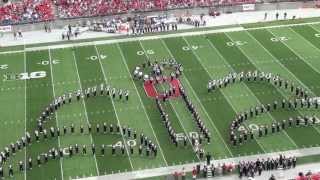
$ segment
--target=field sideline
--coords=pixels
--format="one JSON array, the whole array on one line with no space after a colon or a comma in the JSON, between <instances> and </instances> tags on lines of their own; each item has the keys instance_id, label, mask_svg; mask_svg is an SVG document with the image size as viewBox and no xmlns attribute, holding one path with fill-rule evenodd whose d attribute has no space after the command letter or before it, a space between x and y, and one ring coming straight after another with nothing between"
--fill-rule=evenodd
<instances>
[{"instance_id":1,"label":"field sideline","mask_svg":"<svg viewBox=\"0 0 320 180\"><path fill-rule=\"evenodd\" d=\"M204 146L205 150L212 153L215 160L241 156L319 146L320 142L320 125L297 128L290 128L276 134L256 139L236 148L230 144L228 131L230 122L237 113L262 103L271 103L275 100L292 99L291 93L271 85L245 82L208 94L206 87L208 80L221 78L231 72L251 71L256 70L277 74L307 89L312 96L320 97L320 87L318 83L320 76L320 40L320 23L296 26L238 31L154 39L106 44L92 44L72 47L21 51L0 54L0 73L3 77L10 73L19 74L45 71L47 75L42 78L23 80L0 81L0 88L2 123L1 129L0 148L2 149L22 136L25 131L33 132L37 127L36 121L41 111L53 98L74 90L86 88L105 83L117 88L128 89L131 97L128 102L106 97L89 98L64 106L46 126L60 127L69 126L73 123L76 127L76 133L48 139L31 145L17 153L4 167L11 162L16 166L18 161L31 157L35 160L38 154L46 152L53 147L68 147L75 144L90 146L93 142L97 148L97 154L93 157L89 148L88 156L76 155L71 158L67 157L59 160L50 160L47 164L40 167L35 166L25 173L15 173L15 179L64 179L102 175L135 170L169 166L200 161L192 150L190 142L187 147L180 146L176 148L170 141L154 102L146 96L141 82L132 79L131 71L147 59L160 61L166 58L174 58L184 66L184 72L180 80L200 114L201 118L212 134L212 142ZM130 127L150 137L158 147L158 156L154 157L138 156L136 146L134 155L128 153L111 156L111 149L107 147L105 156L100 155L99 149L102 144L109 145L130 140L125 136L113 135L93 132L82 134L78 132L80 125L92 124L94 126L105 122ZM165 107L177 132L187 134L198 131L182 99L169 100ZM320 118L320 112L314 109L301 109L294 111L285 109L280 111L267 113L245 122L246 128L303 115L315 115Z\"/></svg>"}]
</instances>

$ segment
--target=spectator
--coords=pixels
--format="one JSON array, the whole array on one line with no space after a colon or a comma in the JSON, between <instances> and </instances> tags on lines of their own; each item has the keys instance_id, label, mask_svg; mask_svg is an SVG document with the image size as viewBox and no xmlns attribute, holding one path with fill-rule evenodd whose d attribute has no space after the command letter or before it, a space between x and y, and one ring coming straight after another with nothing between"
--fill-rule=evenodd
<instances>
[{"instance_id":1,"label":"spectator","mask_svg":"<svg viewBox=\"0 0 320 180\"><path fill-rule=\"evenodd\" d=\"M198 172L197 171L195 167L193 167L192 174L192 179L196 179L197 177Z\"/></svg>"},{"instance_id":2,"label":"spectator","mask_svg":"<svg viewBox=\"0 0 320 180\"><path fill-rule=\"evenodd\" d=\"M25 22L37 22L41 21L50 20L54 18L52 7L52 4L50 0L23 0L20 2L8 3L0 7L0 24L3 25L15 24Z\"/></svg>"},{"instance_id":3,"label":"spectator","mask_svg":"<svg viewBox=\"0 0 320 180\"><path fill-rule=\"evenodd\" d=\"M182 180L185 180L186 179L186 175L185 168L183 166L181 174Z\"/></svg>"},{"instance_id":4,"label":"spectator","mask_svg":"<svg viewBox=\"0 0 320 180\"><path fill-rule=\"evenodd\" d=\"M269 179L270 180L276 180L275 175L274 177L273 173Z\"/></svg>"},{"instance_id":5,"label":"spectator","mask_svg":"<svg viewBox=\"0 0 320 180\"><path fill-rule=\"evenodd\" d=\"M281 155L279 155L279 158L273 159L268 158L267 160L262 159L262 160L257 159L256 161L243 162L239 162L238 167L239 177L245 176L250 177L254 177L257 171L260 176L262 172L264 170L275 170L281 168L281 169L294 168L295 166L293 162L297 161L295 157L291 158L293 157L286 158L285 156Z\"/></svg>"}]
</instances>

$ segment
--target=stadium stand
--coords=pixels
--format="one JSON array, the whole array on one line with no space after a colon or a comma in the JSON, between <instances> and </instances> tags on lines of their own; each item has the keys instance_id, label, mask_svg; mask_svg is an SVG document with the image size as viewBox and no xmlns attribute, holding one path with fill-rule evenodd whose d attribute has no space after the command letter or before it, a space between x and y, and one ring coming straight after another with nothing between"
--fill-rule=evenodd
<instances>
[{"instance_id":1,"label":"stadium stand","mask_svg":"<svg viewBox=\"0 0 320 180\"><path fill-rule=\"evenodd\" d=\"M7 3L0 7L0 24L3 25L22 23L36 22L50 20L54 19L54 15L52 7L52 2L49 0L23 0L23 1L11 3Z\"/></svg>"},{"instance_id":2,"label":"stadium stand","mask_svg":"<svg viewBox=\"0 0 320 180\"><path fill-rule=\"evenodd\" d=\"M3 25L34 22L52 20L56 17L62 19L84 17L101 16L118 14L130 12L137 12L161 10L165 10L181 8L198 7L208 6L227 5L232 5L248 3L255 3L257 0L129 0L131 1L123 0L57 0L53 1L49 0L24 0L17 2L9 2L0 6L0 24ZM55 7L58 11L54 12Z\"/></svg>"}]
</instances>

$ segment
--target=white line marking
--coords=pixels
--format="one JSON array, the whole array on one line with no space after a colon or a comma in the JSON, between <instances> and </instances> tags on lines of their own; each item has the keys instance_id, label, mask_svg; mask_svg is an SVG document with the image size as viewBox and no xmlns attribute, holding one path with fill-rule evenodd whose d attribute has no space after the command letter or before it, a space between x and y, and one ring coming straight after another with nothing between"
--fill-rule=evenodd
<instances>
[{"instance_id":1,"label":"white line marking","mask_svg":"<svg viewBox=\"0 0 320 180\"><path fill-rule=\"evenodd\" d=\"M118 126L119 124L121 131L120 129L120 133L122 137L123 141L128 157L130 163L131 169L134 169L133 166L130 154L129 153L126 141L123 134L122 128L118 115L117 110L114 103L113 98L110 97L112 96L109 96L110 100L111 100L114 111L118 122ZM107 77L105 73L104 69L101 62L100 54L98 50L96 45L94 45L96 53L97 53L98 59L100 66L102 72L104 77L105 83L108 84L108 81L106 77Z\"/></svg>"},{"instance_id":2,"label":"white line marking","mask_svg":"<svg viewBox=\"0 0 320 180\"><path fill-rule=\"evenodd\" d=\"M141 97L135 84L133 80L133 78L128 67L127 63L125 62L125 58L119 44L117 42L117 48L118 48L122 58L121 58L123 62L124 63L127 70L127 72L129 75L131 81L134 86L136 92L139 98L140 103L143 110L148 120L149 125L152 131L156 141L159 147L159 149L163 158L163 159L165 163L167 167L168 165L168 164L166 160L162 149L158 140L155 132L151 123L151 121L147 113L144 105L142 101Z\"/></svg>"},{"instance_id":3,"label":"white line marking","mask_svg":"<svg viewBox=\"0 0 320 180\"><path fill-rule=\"evenodd\" d=\"M25 114L25 119L24 119L25 121L24 138L27 131L27 81L25 78L24 83L25 88L24 89L25 97L24 101L25 100L24 108ZM27 178L27 150L28 146L26 146L24 154L25 154L24 171L25 169L24 175L24 179L26 180ZM24 52L24 72L27 72L26 55L26 52Z\"/></svg>"},{"instance_id":4,"label":"white line marking","mask_svg":"<svg viewBox=\"0 0 320 180\"><path fill-rule=\"evenodd\" d=\"M193 55L194 54L198 61L201 66L205 69L208 74L211 79L212 77L212 75L211 74L202 63L200 59L201 59L197 54L197 53L192 50ZM230 100L225 94L222 90L220 91L222 95L223 95L230 105L234 111L236 113L237 113L236 109L233 104ZM267 152L257 139L254 136L254 138L257 143L265 153ZM209 44L212 48L215 48L211 42L207 39L206 39ZM190 46L189 42L183 37L183 39L188 45L189 46Z\"/></svg>"},{"instance_id":5,"label":"white line marking","mask_svg":"<svg viewBox=\"0 0 320 180\"><path fill-rule=\"evenodd\" d=\"M295 51L284 42L281 42L289 49L299 58L304 62L310 67L318 73L320 73L320 71L311 64L304 59L299 53ZM308 89L308 91L312 93L315 98L316 96L316 94L306 85L297 77L290 71L288 70L299 83L307 89ZM301 35L293 30L294 29L289 28L290 30L298 36L300 36L302 39L313 47L314 47L316 51L320 51L320 49L315 46L309 41L306 39ZM320 134L320 130L314 126L313 126L316 131ZM274 37L276 35L272 32L268 30ZM287 69L286 67L285 67L279 62L283 67ZM301 111L300 114L303 114ZM267 51L271 54L268 50Z\"/></svg>"},{"instance_id":6,"label":"white line marking","mask_svg":"<svg viewBox=\"0 0 320 180\"><path fill-rule=\"evenodd\" d=\"M217 133L219 137L222 141L227 149L229 154L233 157L233 154L228 146L222 136L213 122L213 121L207 112L200 100L198 96L191 85L188 79L186 78L188 77L183 76L183 80L184 78L188 84L188 85L196 99L198 100L198 102L200 105L202 109L202 110L206 115L209 120L210 123L213 127ZM173 54L171 52L168 47L162 39L161 40L161 41L163 45L166 49L170 55L170 56L174 58Z\"/></svg>"},{"instance_id":7,"label":"white line marking","mask_svg":"<svg viewBox=\"0 0 320 180\"><path fill-rule=\"evenodd\" d=\"M55 88L53 82L54 82L53 75L52 65L51 60L52 62L51 52L49 48L48 50L49 58L50 66L51 78L52 88L54 100L56 97L55 92ZM62 180L64 179L63 167L62 158L59 159L60 163L61 175ZM58 113L55 113L56 125L58 128L59 126L58 117ZM61 147L60 138L58 135L58 145L60 149Z\"/></svg>"},{"instance_id":8,"label":"white line marking","mask_svg":"<svg viewBox=\"0 0 320 180\"><path fill-rule=\"evenodd\" d=\"M260 69L251 59L242 49L243 48L239 47L238 48L243 54L244 55L247 57L248 61L249 61L258 69ZM283 130L283 134L287 137L296 148L298 148L298 146L292 138L287 134L286 130ZM261 104L262 104L260 100L257 97L246 84L245 85L250 93L257 101L258 102ZM274 118L269 111L267 114L274 122L278 122L278 121L274 119ZM281 94L283 93L281 92L280 92L276 86L275 87L273 83L272 84L277 91ZM226 33L225 34L230 40L234 40ZM258 42L263 48L264 49L266 50L265 47L260 44L260 42ZM251 35L251 34L247 32L247 33ZM263 92L262 92L263 94L265 93ZM284 94L283 96L285 97ZM273 55L272 57L274 57Z\"/></svg>"},{"instance_id":9,"label":"white line marking","mask_svg":"<svg viewBox=\"0 0 320 180\"><path fill-rule=\"evenodd\" d=\"M75 65L77 74L78 82L80 88L82 91L82 86L81 84L80 77L77 65L75 53L73 50L72 54L73 52L73 58ZM83 98L81 98L82 100L81 99L84 109L85 117L88 124L90 124L87 112L86 105L86 104ZM97 175L99 176L99 171L96 155L94 155L95 164L96 168ZM93 144L93 140L91 132L90 135L91 144ZM81 113L80 114L81 116Z\"/></svg>"},{"instance_id":10,"label":"white line marking","mask_svg":"<svg viewBox=\"0 0 320 180\"><path fill-rule=\"evenodd\" d=\"M181 118L177 112L172 104L172 101L169 100L169 102L172 108L176 115L178 120L181 125L181 126L185 133L185 135L187 138L189 142L193 149L194 150L195 150L192 144L192 142L186 129L183 124L181 120ZM144 50L142 51L147 52L141 42L140 40L139 43L142 48ZM199 161L201 161L201 160L198 154L195 151L196 156ZM146 53L145 54L145 55L148 59L149 57L147 53ZM164 89L166 88L162 87L163 90L166 90Z\"/></svg>"}]
</instances>

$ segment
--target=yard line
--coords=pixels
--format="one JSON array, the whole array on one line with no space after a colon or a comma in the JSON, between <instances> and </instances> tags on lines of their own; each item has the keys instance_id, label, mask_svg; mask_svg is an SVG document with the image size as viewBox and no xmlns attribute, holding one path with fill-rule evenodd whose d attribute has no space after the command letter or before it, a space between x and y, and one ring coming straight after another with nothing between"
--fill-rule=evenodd
<instances>
[{"instance_id":1,"label":"yard line","mask_svg":"<svg viewBox=\"0 0 320 180\"><path fill-rule=\"evenodd\" d=\"M286 130L283 131L284 135L286 135L294 146L297 148L298 148L298 146L292 138L287 134ZM248 56L239 46L238 48L247 58L251 63L255 65L255 67L259 69L255 64ZM249 91L257 100L260 104L262 104L261 102L255 94L251 91L247 85L246 86L249 90ZM267 113L270 118L274 121L277 122L272 115L269 112ZM282 94L282 93L272 82L272 84L279 93ZM229 39L233 40L228 34L224 33ZM249 34L247 31L246 32ZM264 47L263 48L266 50Z\"/></svg>"},{"instance_id":2,"label":"yard line","mask_svg":"<svg viewBox=\"0 0 320 180\"><path fill-rule=\"evenodd\" d=\"M315 93L307 86L287 68L268 50L252 35L248 32L246 31L250 37L251 36L267 53L273 57L275 62L285 69L287 69L287 70L289 73L290 74L300 83L300 85L304 87L315 96ZM320 130L314 127L319 133L320 133ZM283 93L276 88L278 92L280 92L282 95ZM296 56L298 54L294 52L293 52ZM272 32L269 31L269 32L275 36ZM299 109L300 114L302 114ZM292 30L292 31L296 33L296 32ZM302 56L299 57L302 58Z\"/></svg>"},{"instance_id":3,"label":"yard line","mask_svg":"<svg viewBox=\"0 0 320 180\"><path fill-rule=\"evenodd\" d=\"M51 78L52 88L54 100L56 97L55 92L55 88L53 82L54 82L53 77L52 62L51 64L52 60L50 48L49 50L48 48L50 67ZM62 158L59 159L60 163L61 175L62 180L64 179L63 170ZM58 118L58 113L55 113L56 125L58 127L59 127ZM58 145L60 149L61 147L60 138L58 135Z\"/></svg>"},{"instance_id":4,"label":"yard line","mask_svg":"<svg viewBox=\"0 0 320 180\"><path fill-rule=\"evenodd\" d=\"M314 70L318 73L320 73L320 71L313 66L308 62L306 61L304 57L300 55L301 54L295 51L284 42L282 43L287 47L296 55L301 59ZM288 28L289 29L298 36L299 36L307 43L311 46L314 47L315 50L320 52L320 49L317 47L312 43L301 35L293 30L294 29ZM273 35L275 36L273 32L268 30L268 32L269 32ZM319 32L319 31L315 29L311 26L308 26L314 29L315 31ZM306 87L308 88L307 85Z\"/></svg>"},{"instance_id":5,"label":"yard line","mask_svg":"<svg viewBox=\"0 0 320 180\"><path fill-rule=\"evenodd\" d=\"M82 85L80 79L80 77L77 65L76 60L75 52L73 50L72 52L73 56L73 60L75 64L77 75L79 85L80 89L81 91L82 89ZM86 104L83 98L81 98L82 100L81 99L84 108L85 116L87 123L90 124L87 112ZM94 158L96 167L97 175L99 176L100 173L99 172L98 164L97 161L96 154L94 154ZM90 134L90 138L91 144L93 144L93 140L91 132Z\"/></svg>"},{"instance_id":6,"label":"yard line","mask_svg":"<svg viewBox=\"0 0 320 180\"><path fill-rule=\"evenodd\" d=\"M213 122L213 121L205 109L198 96L195 92L188 79L186 78L188 77L182 76L183 80L184 78L188 84L188 85L196 99L197 99L199 104L200 104L201 108L206 115L209 120L211 125L213 126L217 133L219 137L222 141L227 149L229 154L233 157L233 155L230 149L226 143L222 136ZM172 58L174 58L173 54L171 52L168 47L163 40L162 38L161 41L163 45Z\"/></svg>"},{"instance_id":7,"label":"yard line","mask_svg":"<svg viewBox=\"0 0 320 180\"><path fill-rule=\"evenodd\" d=\"M263 48L269 55L273 57L274 61L275 62L285 69L287 69L288 73L292 75L300 84L309 90L310 90L304 83L299 80L301 79L299 79L288 69L277 59L279 58L277 58L268 50L259 42L261 41L259 41L251 34L247 31L246 32L247 34ZM231 40L232 38L227 35ZM253 62L251 62L254 64L257 64ZM279 92L281 93L280 90Z\"/></svg>"},{"instance_id":8,"label":"yard line","mask_svg":"<svg viewBox=\"0 0 320 180\"><path fill-rule=\"evenodd\" d=\"M320 73L320 71L319 70L314 68L309 62L305 61L305 59L299 54L290 47L284 42L280 42L283 44L297 56L304 62L314 70L318 73ZM297 81L298 80L301 84L301 85L308 89L308 91L312 93L315 97L315 93L307 86L302 82L299 79L299 78L294 75L293 75ZM315 47L316 49L316 50L320 51L320 49L319 49L316 47L310 42L306 40L306 42L309 42L311 46ZM311 126L317 131L320 135L320 130L314 126ZM270 32L275 38L277 36L272 32L268 30L266 31ZM294 32L292 29L291 30Z\"/></svg>"},{"instance_id":9,"label":"yard line","mask_svg":"<svg viewBox=\"0 0 320 180\"><path fill-rule=\"evenodd\" d=\"M194 146L193 148L192 142L187 131L184 126L182 122L181 123L181 118L173 106L170 100L169 101L169 102L172 108L176 115L178 120L181 125L181 126L185 133L187 138L188 139L190 144L191 144L194 151L195 151ZM147 52L141 42L140 40L139 43L145 53L145 55L148 59L149 57L146 52ZM195 152L196 153L196 157L197 157L200 162L201 160L198 154ZM163 87L162 89L164 89Z\"/></svg>"},{"instance_id":10,"label":"yard line","mask_svg":"<svg viewBox=\"0 0 320 180\"><path fill-rule=\"evenodd\" d=\"M210 73L202 63L200 60L201 59L193 49L192 52L195 56L201 65L206 71L211 78L212 78L212 75ZM230 105L234 111L235 112L237 113L236 109L232 103L231 103L229 99L221 89L221 94L223 95ZM255 140L260 147L264 152L265 153L267 152L257 139L254 137ZM184 41L188 44L187 45L191 47L191 46L187 40L186 41L185 37L183 37ZM211 47L214 47L211 43L207 38L205 38L209 43Z\"/></svg>"},{"instance_id":11,"label":"yard line","mask_svg":"<svg viewBox=\"0 0 320 180\"><path fill-rule=\"evenodd\" d=\"M108 80L107 80L105 72L101 62L100 54L98 50L96 45L94 45L96 53L97 54L99 63L104 77L105 83L108 84ZM131 159L131 157L128 150L127 144L124 137L123 133L124 132L120 130L121 135L123 140L128 157L132 170L134 169L133 166ZM120 128L121 130L122 128L118 115L117 110L114 103L113 99L109 96L110 100L111 100L114 111L118 122L118 124Z\"/></svg>"},{"instance_id":12,"label":"yard line","mask_svg":"<svg viewBox=\"0 0 320 180\"><path fill-rule=\"evenodd\" d=\"M302 56L298 53L295 51L284 42L279 42L281 43L287 47L289 49L297 56L302 60L308 65L315 71L318 73L320 73L320 72L319 70L314 68L310 63L304 60L303 56ZM306 40L307 43L316 48L316 50L320 51L319 49L315 47L312 43ZM277 37L272 31L266 30L269 32L275 37ZM291 28L288 29L290 29L294 32ZM303 37L302 37L303 39L305 38Z\"/></svg>"},{"instance_id":13,"label":"yard line","mask_svg":"<svg viewBox=\"0 0 320 180\"><path fill-rule=\"evenodd\" d=\"M125 58L119 44L117 42L117 48L118 48L122 58L121 58L123 62L124 63L128 73L129 73L130 77L130 79L132 83L133 84L137 94L142 107L145 114L148 120L149 125L152 131L156 141L159 147L159 149L163 158L163 159L165 163L167 167L168 165L168 164L166 160L162 149L158 140L155 132L151 123L151 121L147 113L144 105L141 99L141 97L135 84L133 80L133 78L128 67L127 63L125 62Z\"/></svg>"},{"instance_id":14,"label":"yard line","mask_svg":"<svg viewBox=\"0 0 320 180\"><path fill-rule=\"evenodd\" d=\"M24 90L25 96L25 105L24 109L25 113L25 127L24 131L25 137L27 130L27 79L25 79L24 82L24 86L25 86ZM24 167L25 170L24 175L24 179L26 180L27 178L27 170L26 172L27 166L27 146L25 149L24 155L25 153L25 157L24 160L25 158ZM26 57L26 52L24 52L24 70L25 74L27 72Z\"/></svg>"}]
</instances>

